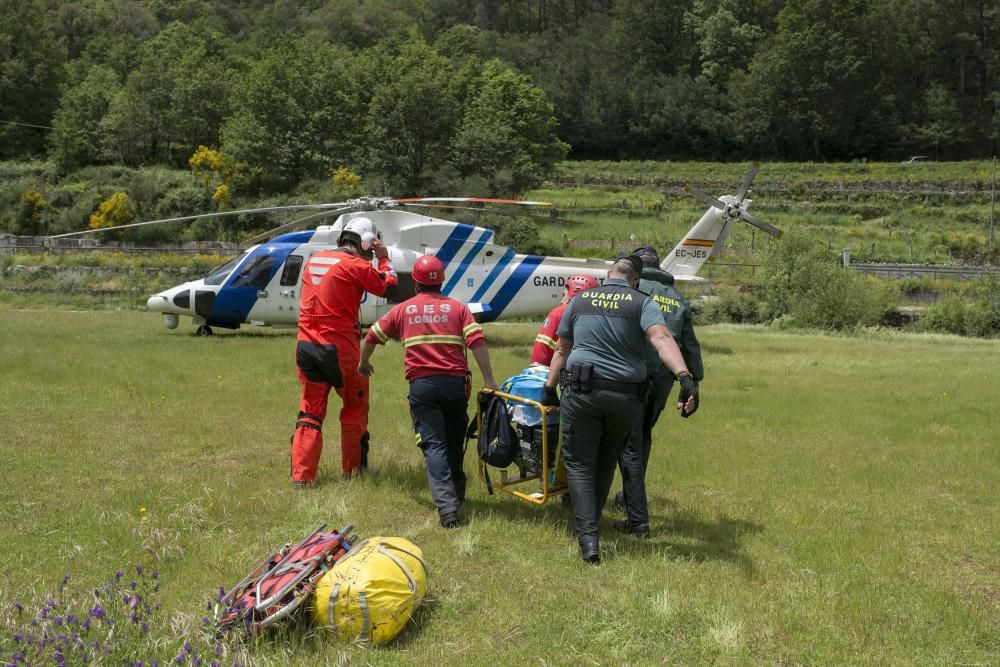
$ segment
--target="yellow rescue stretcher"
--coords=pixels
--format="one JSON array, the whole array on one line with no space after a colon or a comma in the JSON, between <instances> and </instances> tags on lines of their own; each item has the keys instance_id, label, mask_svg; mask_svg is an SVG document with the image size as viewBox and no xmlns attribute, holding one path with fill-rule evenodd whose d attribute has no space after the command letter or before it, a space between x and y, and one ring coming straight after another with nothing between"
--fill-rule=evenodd
<instances>
[{"instance_id":1,"label":"yellow rescue stretcher","mask_svg":"<svg viewBox=\"0 0 1000 667\"><path fill-rule=\"evenodd\" d=\"M500 468L500 480L490 480L486 461L479 460L479 478L488 485L506 492L520 499L536 505L542 505L551 497L559 497L568 492L565 467L559 446L558 407L546 406L537 401L496 390L482 388L479 394L499 396L509 403L518 403L537 409L540 416L540 425L527 427L523 426L515 427L519 437L526 436L531 440L521 440L523 455L516 458L511 466ZM477 401L477 428L482 429L481 401ZM536 483L538 491L528 492L523 485ZM555 416L555 423L549 426ZM512 477L512 467L516 473Z\"/></svg>"}]
</instances>

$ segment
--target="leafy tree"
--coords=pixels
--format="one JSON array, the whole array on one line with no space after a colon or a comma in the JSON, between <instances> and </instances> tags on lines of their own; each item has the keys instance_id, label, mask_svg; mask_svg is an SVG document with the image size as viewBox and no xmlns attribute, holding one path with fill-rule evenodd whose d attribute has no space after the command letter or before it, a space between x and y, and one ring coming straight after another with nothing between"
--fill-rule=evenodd
<instances>
[{"instance_id":1,"label":"leafy tree","mask_svg":"<svg viewBox=\"0 0 1000 667\"><path fill-rule=\"evenodd\" d=\"M553 171L556 161L564 157L569 147L558 139L552 105L545 98L541 90L531 84L527 77L494 60L487 63L483 69L476 92L465 104L465 111L453 143L453 159L463 174L483 176L487 179L493 193L517 193L538 185Z\"/></svg>"},{"instance_id":2,"label":"leafy tree","mask_svg":"<svg viewBox=\"0 0 1000 667\"><path fill-rule=\"evenodd\" d=\"M58 103L58 88L64 51L45 23L45 2L41 0L0 0L0 122L0 159L30 155L42 151L46 140L45 132Z\"/></svg>"},{"instance_id":3,"label":"leafy tree","mask_svg":"<svg viewBox=\"0 0 1000 667\"><path fill-rule=\"evenodd\" d=\"M58 171L64 173L81 166L100 162L101 151L101 122L111 106L111 102L121 87L116 74L107 66L95 66L88 71L85 79L80 83L67 89L61 97L59 106L53 118L53 129L49 137L50 155Z\"/></svg>"},{"instance_id":4,"label":"leafy tree","mask_svg":"<svg viewBox=\"0 0 1000 667\"><path fill-rule=\"evenodd\" d=\"M143 93L138 77L130 78L129 82L112 96L108 111L100 121L100 131L102 147L102 157L107 160L134 167L153 162L158 150L162 134L161 129L162 117L147 100Z\"/></svg>"},{"instance_id":5,"label":"leafy tree","mask_svg":"<svg viewBox=\"0 0 1000 667\"><path fill-rule=\"evenodd\" d=\"M866 62L860 40L865 4L862 0L831 3L820 0L788 0L778 17L778 30L755 55L746 78L739 78L740 86L732 92L739 101L735 113L734 125L743 128L745 139L762 152L811 159L855 157L857 146L868 146L871 128L880 126L881 100L870 93L878 75Z\"/></svg>"},{"instance_id":6,"label":"leafy tree","mask_svg":"<svg viewBox=\"0 0 1000 667\"><path fill-rule=\"evenodd\" d=\"M251 183L270 190L290 187L305 176L322 177L335 165L344 163L358 141L359 111L355 80L350 76L351 58L345 51L311 38L299 40L287 40L262 55L234 92L233 113L225 122L222 131L223 152L237 163L244 163L248 172L254 174Z\"/></svg>"},{"instance_id":7,"label":"leafy tree","mask_svg":"<svg viewBox=\"0 0 1000 667\"><path fill-rule=\"evenodd\" d=\"M448 162L449 146L460 111L459 103L450 92L452 73L450 63L413 31L397 52L378 54L384 61L379 68L380 77L374 87L365 122L366 149L363 153L362 162L366 169L385 178L392 188L410 192L419 190L428 177L427 171L438 168Z\"/></svg>"},{"instance_id":8,"label":"leafy tree","mask_svg":"<svg viewBox=\"0 0 1000 667\"><path fill-rule=\"evenodd\" d=\"M954 98L944 86L936 82L928 88L923 97L925 108L923 116L925 121L914 128L914 135L922 143L933 146L935 159L939 159L942 147L947 148L960 140L962 133L962 123Z\"/></svg>"},{"instance_id":9,"label":"leafy tree","mask_svg":"<svg viewBox=\"0 0 1000 667\"><path fill-rule=\"evenodd\" d=\"M701 74L711 83L722 88L726 86L733 71L746 68L749 63L749 55L753 53L764 36L763 28L740 18L741 4L732 0L695 0L691 9L684 17L685 25L694 33Z\"/></svg>"}]
</instances>

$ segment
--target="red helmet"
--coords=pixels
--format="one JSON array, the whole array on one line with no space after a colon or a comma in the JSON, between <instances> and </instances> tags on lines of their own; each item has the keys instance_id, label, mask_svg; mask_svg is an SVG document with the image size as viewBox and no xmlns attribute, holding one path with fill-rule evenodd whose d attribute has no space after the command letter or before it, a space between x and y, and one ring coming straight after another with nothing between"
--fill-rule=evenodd
<instances>
[{"instance_id":1,"label":"red helmet","mask_svg":"<svg viewBox=\"0 0 1000 667\"><path fill-rule=\"evenodd\" d=\"M573 275L566 279L565 286L567 290L567 300L572 298L577 294L588 289L596 288L600 285L599 281L594 277L586 275Z\"/></svg>"},{"instance_id":2,"label":"red helmet","mask_svg":"<svg viewBox=\"0 0 1000 667\"><path fill-rule=\"evenodd\" d=\"M441 285L444 281L444 265L437 257L430 255L424 255L417 259L413 266L412 273L412 277L415 282L424 285Z\"/></svg>"}]
</instances>

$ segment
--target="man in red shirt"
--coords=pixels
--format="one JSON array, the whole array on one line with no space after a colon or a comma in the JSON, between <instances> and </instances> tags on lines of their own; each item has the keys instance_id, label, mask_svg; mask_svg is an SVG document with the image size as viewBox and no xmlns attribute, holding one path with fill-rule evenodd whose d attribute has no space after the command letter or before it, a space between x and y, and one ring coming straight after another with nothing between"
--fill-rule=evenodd
<instances>
[{"instance_id":1,"label":"man in red shirt","mask_svg":"<svg viewBox=\"0 0 1000 667\"><path fill-rule=\"evenodd\" d=\"M444 265L435 256L424 255L415 262L412 273L417 295L397 305L370 328L363 345L358 372L366 377L375 372L369 360L376 347L392 338L400 340L404 346L405 377L410 383L408 399L417 442L424 454L430 491L439 513L441 526L451 529L459 526L459 506L464 500L467 479L463 469L463 447L467 424L467 406L470 393L469 372L465 348L471 349L481 372L486 387L496 390L484 333L466 305L439 293L444 277Z\"/></svg>"},{"instance_id":2,"label":"man in red shirt","mask_svg":"<svg viewBox=\"0 0 1000 667\"><path fill-rule=\"evenodd\" d=\"M367 465L369 392L368 379L356 373L360 353L358 312L364 291L382 296L395 289L397 278L386 249L378 238L370 218L355 217L346 223L340 235L337 250L313 253L304 269L301 294L296 353L297 374L302 387L302 397L292 443L292 480L301 487L315 481L323 446L322 427L326 415L329 392L333 387L344 402L339 416L341 428L341 467L344 478L359 474ZM371 265L372 255L378 258L378 270Z\"/></svg>"},{"instance_id":3,"label":"man in red shirt","mask_svg":"<svg viewBox=\"0 0 1000 667\"><path fill-rule=\"evenodd\" d=\"M549 366L557 346L558 338L556 332L568 303L576 294L586 290L598 287L600 283L596 278L585 275L574 275L567 278L564 290L564 297L561 303L548 313L535 339L531 359L531 363Z\"/></svg>"}]
</instances>

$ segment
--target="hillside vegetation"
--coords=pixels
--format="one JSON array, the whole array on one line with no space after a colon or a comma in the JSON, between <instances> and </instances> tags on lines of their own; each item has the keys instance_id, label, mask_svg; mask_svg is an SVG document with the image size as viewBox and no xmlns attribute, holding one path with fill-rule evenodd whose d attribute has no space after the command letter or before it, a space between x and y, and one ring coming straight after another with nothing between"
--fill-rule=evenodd
<instances>
[{"instance_id":1,"label":"hillside vegetation","mask_svg":"<svg viewBox=\"0 0 1000 667\"><path fill-rule=\"evenodd\" d=\"M856 261L887 262L996 264L1000 259L997 247L988 245L991 209L992 163L980 162L873 163L762 163L751 192L752 212L785 231L802 231L837 253L848 248ZM525 196L552 202L560 216L574 222L547 221L543 210L534 220L487 216L462 218L497 228L500 237L523 252L537 250L570 254L594 254L585 247L571 247L570 241L602 240L673 245L704 212L704 206L683 192L687 184L713 195L734 194L750 163L624 162L567 162L559 163L550 181ZM152 220L215 211L222 207L197 171L161 168L89 167L58 177L42 163L0 163L0 231L51 234L88 229L102 205L118 193L125 194L124 221ZM259 215L141 228L122 236L140 245L169 240L242 239L287 219ZM280 204L335 201L357 194L393 194L377 183L360 179L346 187L342 179L306 180L286 194L262 196L233 195L225 204L230 210ZM772 242L746 225L736 225L728 245L730 258L753 257L761 245ZM437 189L421 194L470 195L476 192Z\"/></svg>"},{"instance_id":2,"label":"hillside vegetation","mask_svg":"<svg viewBox=\"0 0 1000 667\"><path fill-rule=\"evenodd\" d=\"M938 159L986 158L995 153L1000 129L1000 6L984 1L948 3L937 0L507 0L315 0L308 2L193 0L178 3L149 0L99 1L0 0L0 160L48 156L61 172L96 164L183 166L201 145L222 152L228 187L282 191L303 178L322 178L341 166L379 178L410 193L444 179L465 179L492 191L516 192L537 183L568 150L573 158L734 160L749 155L775 160L900 160L916 154Z\"/></svg>"}]
</instances>

